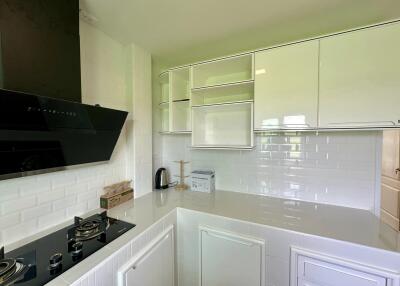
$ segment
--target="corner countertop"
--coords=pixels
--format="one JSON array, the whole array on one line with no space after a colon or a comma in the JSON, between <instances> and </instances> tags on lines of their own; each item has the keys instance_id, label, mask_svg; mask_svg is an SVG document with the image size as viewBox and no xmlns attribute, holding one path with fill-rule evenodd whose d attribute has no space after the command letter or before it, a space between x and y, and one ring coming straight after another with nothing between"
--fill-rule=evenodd
<instances>
[{"instance_id":1,"label":"corner countertop","mask_svg":"<svg viewBox=\"0 0 400 286\"><path fill-rule=\"evenodd\" d=\"M376 216L369 211L337 206L284 199L235 192L217 191L210 194L188 191L181 192L170 189L162 191L156 191L108 211L110 216L138 224L144 219L156 220L177 207L263 225L352 243L394 252L400 252L400 234L379 220Z\"/></svg>"},{"instance_id":2,"label":"corner countertop","mask_svg":"<svg viewBox=\"0 0 400 286\"><path fill-rule=\"evenodd\" d=\"M136 199L125 203L108 211L109 216L133 223L137 226L81 262L78 267L72 268L47 285L68 285L81 277L129 242L162 218L177 208L182 208L271 227L348 242L392 252L400 252L400 237L398 233L383 223L369 211L336 206L312 203L225 191L217 191L211 194L188 191L182 192L169 189L161 191L155 191Z\"/></svg>"}]
</instances>

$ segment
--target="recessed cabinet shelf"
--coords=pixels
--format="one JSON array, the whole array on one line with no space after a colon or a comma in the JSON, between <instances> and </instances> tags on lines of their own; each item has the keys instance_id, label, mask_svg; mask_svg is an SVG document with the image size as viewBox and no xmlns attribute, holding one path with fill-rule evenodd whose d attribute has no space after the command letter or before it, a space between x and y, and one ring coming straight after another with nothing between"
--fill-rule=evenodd
<instances>
[{"instance_id":1,"label":"recessed cabinet shelf","mask_svg":"<svg viewBox=\"0 0 400 286\"><path fill-rule=\"evenodd\" d=\"M164 133L165 132L169 132L170 130L170 125L169 127L170 121L170 103L170 76L169 72L165 72L161 74L160 73L159 80L161 92L161 96L159 106L160 112L161 128L160 132Z\"/></svg>"},{"instance_id":2,"label":"recessed cabinet shelf","mask_svg":"<svg viewBox=\"0 0 400 286\"><path fill-rule=\"evenodd\" d=\"M191 132L191 115L190 88L190 67L185 67L183 68L175 69L170 71L171 89L171 105L170 109L171 113L171 122L170 131L173 133Z\"/></svg>"},{"instance_id":3,"label":"recessed cabinet shelf","mask_svg":"<svg viewBox=\"0 0 400 286\"><path fill-rule=\"evenodd\" d=\"M245 102L243 103L224 104L214 105L208 105L196 107L192 107L192 126L192 148L222 148L245 149L253 148L253 102Z\"/></svg>"},{"instance_id":4,"label":"recessed cabinet shelf","mask_svg":"<svg viewBox=\"0 0 400 286\"><path fill-rule=\"evenodd\" d=\"M253 54L247 54L245 55L239 56L218 60L208 62L196 65L192 67L192 88L196 88L219 85L229 83L245 81L254 79L253 72Z\"/></svg>"},{"instance_id":5,"label":"recessed cabinet shelf","mask_svg":"<svg viewBox=\"0 0 400 286\"><path fill-rule=\"evenodd\" d=\"M191 129L191 116L190 101L176 101L178 102L173 102L172 109L173 118L172 127L173 132L189 132Z\"/></svg>"},{"instance_id":6,"label":"recessed cabinet shelf","mask_svg":"<svg viewBox=\"0 0 400 286\"><path fill-rule=\"evenodd\" d=\"M206 88L200 88L192 90L192 106L215 104L224 103L228 103L244 101L252 101L254 97L254 81L247 81L239 83L229 84Z\"/></svg>"},{"instance_id":7,"label":"recessed cabinet shelf","mask_svg":"<svg viewBox=\"0 0 400 286\"><path fill-rule=\"evenodd\" d=\"M165 72L160 75L161 97L161 102L169 102L169 73L167 72Z\"/></svg>"},{"instance_id":8,"label":"recessed cabinet shelf","mask_svg":"<svg viewBox=\"0 0 400 286\"><path fill-rule=\"evenodd\" d=\"M170 71L171 77L171 91L172 101L185 100L189 100L190 98L190 72L189 67L185 67L187 68L181 68L173 70Z\"/></svg>"}]
</instances>

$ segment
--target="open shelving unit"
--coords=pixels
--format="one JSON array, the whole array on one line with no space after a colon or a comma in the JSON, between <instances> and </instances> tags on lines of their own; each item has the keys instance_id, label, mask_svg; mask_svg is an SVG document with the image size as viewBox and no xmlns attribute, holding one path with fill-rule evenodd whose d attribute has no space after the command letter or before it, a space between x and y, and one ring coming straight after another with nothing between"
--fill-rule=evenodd
<instances>
[{"instance_id":1,"label":"open shelving unit","mask_svg":"<svg viewBox=\"0 0 400 286\"><path fill-rule=\"evenodd\" d=\"M254 60L253 54L246 54L244 55L238 56L201 63L192 67L193 76L192 85L194 89L198 88L222 85L232 83L247 81L255 79L253 70Z\"/></svg>"},{"instance_id":2,"label":"open shelving unit","mask_svg":"<svg viewBox=\"0 0 400 286\"><path fill-rule=\"evenodd\" d=\"M191 68L187 67L175 69L170 71L171 89L170 87L171 95L171 133L187 133L191 131L191 98L190 93L190 69Z\"/></svg>"},{"instance_id":3,"label":"open shelving unit","mask_svg":"<svg viewBox=\"0 0 400 286\"><path fill-rule=\"evenodd\" d=\"M192 148L221 149L252 149L254 145L253 121L254 95L254 54L250 53L201 63L189 66L169 70L161 81L162 93L160 107L162 114L162 121L163 133L173 134L186 133L192 133Z\"/></svg>"},{"instance_id":4,"label":"open shelving unit","mask_svg":"<svg viewBox=\"0 0 400 286\"><path fill-rule=\"evenodd\" d=\"M194 106L214 104L225 103L230 103L244 101L254 101L254 81L250 80L237 83L220 85L211 87L199 88L192 89L192 105Z\"/></svg>"},{"instance_id":5,"label":"open shelving unit","mask_svg":"<svg viewBox=\"0 0 400 286\"><path fill-rule=\"evenodd\" d=\"M225 149L250 149L254 148L253 117L254 87L254 54L246 54L203 63L192 66L192 87L191 91L192 113L192 148Z\"/></svg>"},{"instance_id":6,"label":"open shelving unit","mask_svg":"<svg viewBox=\"0 0 400 286\"><path fill-rule=\"evenodd\" d=\"M245 149L253 148L253 121L252 117L253 109L253 102L243 102L241 103L234 103L198 106L192 108L193 114L193 121L192 144L192 148L222 148Z\"/></svg>"},{"instance_id":7,"label":"open shelving unit","mask_svg":"<svg viewBox=\"0 0 400 286\"><path fill-rule=\"evenodd\" d=\"M160 73L159 79L161 91L161 96L159 106L161 121L161 132L165 133L170 131L170 80L170 76L169 72L165 72L161 74Z\"/></svg>"}]
</instances>

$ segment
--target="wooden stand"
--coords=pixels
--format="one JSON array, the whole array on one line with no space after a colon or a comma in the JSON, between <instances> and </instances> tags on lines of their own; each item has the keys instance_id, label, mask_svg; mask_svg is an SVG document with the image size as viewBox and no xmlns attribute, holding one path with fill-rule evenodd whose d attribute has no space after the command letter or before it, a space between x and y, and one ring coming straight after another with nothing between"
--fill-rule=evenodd
<instances>
[{"instance_id":1,"label":"wooden stand","mask_svg":"<svg viewBox=\"0 0 400 286\"><path fill-rule=\"evenodd\" d=\"M186 164L190 162L185 162L182 160L178 161L175 161L175 162L180 164L180 175L176 177L179 177L179 182L175 187L176 190L183 191L188 189L189 187L188 185L184 183L184 178L190 176L185 176L184 173L184 164Z\"/></svg>"}]
</instances>

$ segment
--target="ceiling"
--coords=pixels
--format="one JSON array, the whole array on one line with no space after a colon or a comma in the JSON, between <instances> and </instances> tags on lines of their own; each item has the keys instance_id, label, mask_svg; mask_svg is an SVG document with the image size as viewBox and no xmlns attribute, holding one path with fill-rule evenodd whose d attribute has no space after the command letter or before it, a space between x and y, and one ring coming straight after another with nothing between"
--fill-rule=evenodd
<instances>
[{"instance_id":1,"label":"ceiling","mask_svg":"<svg viewBox=\"0 0 400 286\"><path fill-rule=\"evenodd\" d=\"M150 51L154 57L168 65L177 65L277 44L380 22L400 18L400 0L203 0L199 1L183 0L81 0L81 8L97 19L93 24L115 39L125 44L133 42Z\"/></svg>"}]
</instances>

